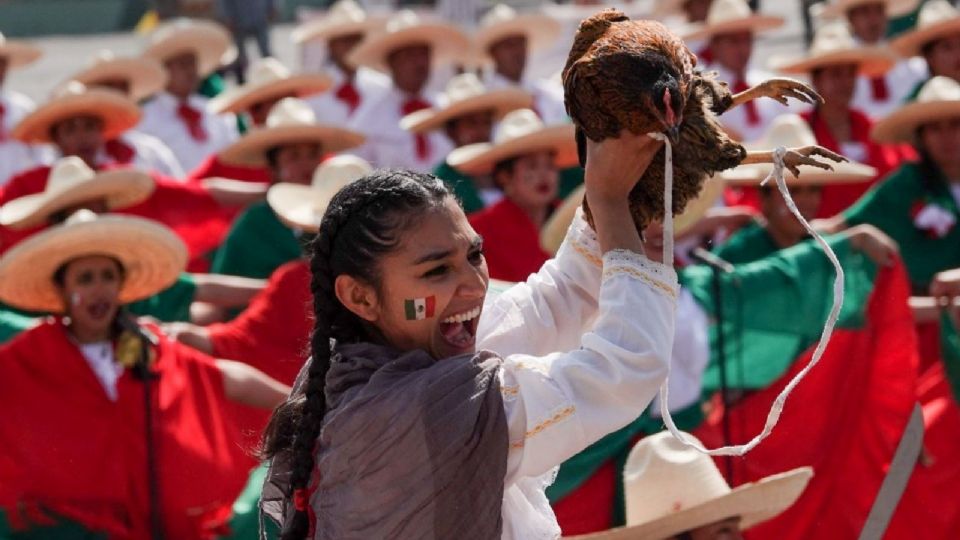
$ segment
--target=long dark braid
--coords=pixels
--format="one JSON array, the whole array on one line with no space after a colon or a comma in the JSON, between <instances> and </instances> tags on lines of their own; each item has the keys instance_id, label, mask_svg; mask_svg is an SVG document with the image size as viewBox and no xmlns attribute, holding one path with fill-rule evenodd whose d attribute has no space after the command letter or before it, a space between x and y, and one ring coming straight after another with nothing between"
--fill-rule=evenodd
<instances>
[{"instance_id":1,"label":"long dark braid","mask_svg":"<svg viewBox=\"0 0 960 540\"><path fill-rule=\"evenodd\" d=\"M319 232L313 242L311 263L315 324L311 340L311 360L303 393L277 408L264 435L264 456L270 458L285 454L289 458L291 471L289 496L295 499L304 492L310 482L314 467L315 446L326 410L325 380L331 361L331 342L350 343L371 339L359 318L343 306L335 296L334 283L337 276L346 274L374 285L380 284L379 259L397 246L402 236L426 210L443 204L451 193L435 176L407 171L376 171L344 188L333 198L322 220ZM301 540L307 536L310 526L307 512L301 500L294 517L286 525L281 534L281 540Z\"/></svg>"}]
</instances>

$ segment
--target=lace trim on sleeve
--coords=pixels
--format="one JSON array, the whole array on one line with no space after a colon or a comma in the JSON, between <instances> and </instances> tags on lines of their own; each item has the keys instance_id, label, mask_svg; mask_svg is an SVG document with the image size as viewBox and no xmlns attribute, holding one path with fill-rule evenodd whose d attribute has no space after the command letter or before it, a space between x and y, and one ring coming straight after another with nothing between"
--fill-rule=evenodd
<instances>
[{"instance_id":1,"label":"lace trim on sleeve","mask_svg":"<svg viewBox=\"0 0 960 540\"><path fill-rule=\"evenodd\" d=\"M646 283L674 300L678 299L679 289L676 273L674 269L659 263L650 260L646 256L622 249L616 249L605 253L603 257L603 281L617 275L627 275L640 280Z\"/></svg>"},{"instance_id":2,"label":"lace trim on sleeve","mask_svg":"<svg viewBox=\"0 0 960 540\"><path fill-rule=\"evenodd\" d=\"M602 269L603 263L598 240L595 232L589 225L583 216L582 209L578 209L568 232L566 242L569 247L592 264Z\"/></svg>"}]
</instances>

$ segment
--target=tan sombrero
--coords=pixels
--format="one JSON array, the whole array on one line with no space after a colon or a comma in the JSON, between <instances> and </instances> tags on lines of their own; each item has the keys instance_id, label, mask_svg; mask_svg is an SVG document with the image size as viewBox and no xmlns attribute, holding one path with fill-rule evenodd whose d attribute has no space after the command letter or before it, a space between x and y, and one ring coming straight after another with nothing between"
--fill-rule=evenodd
<instances>
[{"instance_id":1,"label":"tan sombrero","mask_svg":"<svg viewBox=\"0 0 960 540\"><path fill-rule=\"evenodd\" d=\"M468 175L489 174L497 162L536 151L551 150L556 152L555 164L558 169L572 167L578 163L574 125L568 123L546 126L535 112L529 109L518 109L507 114L498 125L492 143L479 143L463 146L452 151L447 158L447 164Z\"/></svg>"},{"instance_id":2,"label":"tan sombrero","mask_svg":"<svg viewBox=\"0 0 960 540\"><path fill-rule=\"evenodd\" d=\"M119 80L129 82L129 96L133 101L138 102L151 96L165 87L168 80L168 74L162 65L152 58L140 57L117 57L111 50L101 50L92 60L87 68L71 76L68 80L57 87L62 89L70 80L77 81L91 87L96 87L108 81Z\"/></svg>"},{"instance_id":3,"label":"tan sombrero","mask_svg":"<svg viewBox=\"0 0 960 540\"><path fill-rule=\"evenodd\" d=\"M104 124L103 136L107 140L114 138L137 125L141 117L141 111L135 102L120 92L105 88L89 88L78 81L70 81L61 89L57 95L25 117L11 131L11 137L26 143L52 143L50 130L53 125L68 119L80 116L93 116L101 119Z\"/></svg>"},{"instance_id":4,"label":"tan sombrero","mask_svg":"<svg viewBox=\"0 0 960 540\"><path fill-rule=\"evenodd\" d=\"M79 210L64 223L37 234L11 248L0 260L0 300L23 310L57 313L63 312L64 306L54 282L54 274L63 264L81 257L98 255L114 258L124 266L125 277L118 301L125 304L148 297L171 285L185 268L188 256L185 244L172 230L157 222L139 217L112 215L99 215L87 210Z\"/></svg>"},{"instance_id":5,"label":"tan sombrero","mask_svg":"<svg viewBox=\"0 0 960 540\"><path fill-rule=\"evenodd\" d=\"M388 73L387 58L392 51L409 45L424 44L430 46L432 53L432 60L435 67L462 60L469 54L470 40L459 28L451 24L424 20L414 12L409 10L401 10L388 21L383 32L375 35L369 35L349 54L348 61L356 66L364 66Z\"/></svg>"},{"instance_id":6,"label":"tan sombrero","mask_svg":"<svg viewBox=\"0 0 960 540\"><path fill-rule=\"evenodd\" d=\"M328 41L338 37L356 34L366 34L372 31L381 30L387 22L385 18L369 16L360 5L353 0L339 0L330 7L324 16L306 22L294 29L291 35L294 42L298 44L314 41Z\"/></svg>"},{"instance_id":7,"label":"tan sombrero","mask_svg":"<svg viewBox=\"0 0 960 540\"><path fill-rule=\"evenodd\" d=\"M323 74L293 74L284 65L274 58L267 57L259 60L251 66L247 84L226 91L210 100L209 105L214 114L243 112L258 103L293 95L302 98L325 91L332 86L333 81L330 76Z\"/></svg>"},{"instance_id":8,"label":"tan sombrero","mask_svg":"<svg viewBox=\"0 0 960 540\"><path fill-rule=\"evenodd\" d=\"M6 58L7 62L8 68L18 68L23 67L39 59L43 54L42 49L21 40L9 40L0 32L0 57Z\"/></svg>"},{"instance_id":9,"label":"tan sombrero","mask_svg":"<svg viewBox=\"0 0 960 540\"><path fill-rule=\"evenodd\" d=\"M492 111L495 119L499 119L511 111L522 108L530 108L533 103L533 95L519 88L507 88L499 90L489 91L474 73L464 73L450 79L441 100L442 106L425 109L404 116L399 123L402 128L413 133L420 133L432 131L441 128L449 121L464 115L479 112Z\"/></svg>"},{"instance_id":10,"label":"tan sombrero","mask_svg":"<svg viewBox=\"0 0 960 540\"><path fill-rule=\"evenodd\" d=\"M237 57L237 51L227 30L221 25L212 21L191 19L176 19L163 25L150 35L148 45L142 55L154 59L161 63L172 57L186 53L195 53L197 60L198 71L201 77L205 77L220 67L230 63Z\"/></svg>"},{"instance_id":11,"label":"tan sombrero","mask_svg":"<svg viewBox=\"0 0 960 540\"><path fill-rule=\"evenodd\" d=\"M914 29L902 34L890 42L890 47L899 54L906 58L919 55L925 45L935 40L960 34L960 11L945 0L930 0L923 5L917 16L917 21Z\"/></svg>"},{"instance_id":12,"label":"tan sombrero","mask_svg":"<svg viewBox=\"0 0 960 540\"><path fill-rule=\"evenodd\" d=\"M689 26L690 32L683 36L684 40L691 41L708 39L717 35L735 33L743 31L760 32L777 28L783 25L785 21L780 17L760 14L752 12L745 0L713 0L704 23Z\"/></svg>"},{"instance_id":13,"label":"tan sombrero","mask_svg":"<svg viewBox=\"0 0 960 540\"><path fill-rule=\"evenodd\" d=\"M871 132L871 138L882 143L904 142L915 143L917 129L923 124L946 119L960 118L960 83L949 77L938 76L932 78L923 85L915 101L903 105L895 111L875 124Z\"/></svg>"},{"instance_id":14,"label":"tan sombrero","mask_svg":"<svg viewBox=\"0 0 960 540\"><path fill-rule=\"evenodd\" d=\"M827 18L841 17L845 17L848 12L853 9L861 6L873 4L884 4L886 8L886 12L889 17L894 18L902 16L912 12L918 4L919 0L833 0L823 4L819 16Z\"/></svg>"},{"instance_id":15,"label":"tan sombrero","mask_svg":"<svg viewBox=\"0 0 960 540\"><path fill-rule=\"evenodd\" d=\"M820 27L816 33L806 56L797 60L774 62L773 67L780 72L794 74L808 73L823 67L850 64L856 64L860 75L871 77L882 75L891 69L898 60L894 54L885 48L859 45L854 39L845 23L835 22Z\"/></svg>"},{"instance_id":16,"label":"tan sombrero","mask_svg":"<svg viewBox=\"0 0 960 540\"><path fill-rule=\"evenodd\" d=\"M313 176L311 185L304 185L289 183L279 183L272 186L267 193L267 203L283 223L292 228L310 232L318 232L321 221L329 203L337 192L350 183L370 173L373 169L370 164L361 158L349 155L342 155L329 158L317 168Z\"/></svg>"},{"instance_id":17,"label":"tan sombrero","mask_svg":"<svg viewBox=\"0 0 960 540\"><path fill-rule=\"evenodd\" d=\"M272 108L263 127L250 132L240 139L219 152L219 156L224 162L241 165L260 166L266 165L266 153L269 149L284 145L306 142L315 142L320 144L324 153L335 153L361 145L366 140L362 134L332 125L318 123L313 109L305 102L297 98L284 98Z\"/></svg>"},{"instance_id":18,"label":"tan sombrero","mask_svg":"<svg viewBox=\"0 0 960 540\"><path fill-rule=\"evenodd\" d=\"M51 215L73 206L97 199L105 199L108 210L124 208L138 203L148 198L155 188L155 182L150 175L134 169L115 170L97 173L93 170L81 159L75 156L60 158L53 166L43 192L20 197L0 206L0 225L6 226L12 229L22 229L46 223Z\"/></svg>"},{"instance_id":19,"label":"tan sombrero","mask_svg":"<svg viewBox=\"0 0 960 540\"><path fill-rule=\"evenodd\" d=\"M627 526L598 533L567 537L579 540L620 540L633 539L660 540L730 518L739 517L740 530L744 530L775 517L787 509L800 497L813 475L812 467L802 467L768 477L731 489L711 457L685 445L668 432L663 431L640 440L632 449L625 465L623 477L626 506ZM697 440L692 435L686 434L689 439Z\"/></svg>"},{"instance_id":20,"label":"tan sombrero","mask_svg":"<svg viewBox=\"0 0 960 540\"><path fill-rule=\"evenodd\" d=\"M561 25L557 20L541 13L526 13L518 14L515 9L505 4L497 4L482 17L473 39L476 50L479 57L488 57L490 47L504 39L516 36L523 36L527 38L527 49L529 53L547 48L554 44L561 31Z\"/></svg>"},{"instance_id":21,"label":"tan sombrero","mask_svg":"<svg viewBox=\"0 0 960 540\"><path fill-rule=\"evenodd\" d=\"M743 145L749 150L768 150L782 146L786 148L793 148L816 145L817 140L807 122L796 114L783 114L774 119L767 130L759 140ZM787 170L789 186L810 185L841 184L865 182L877 177L877 169L861 163L849 162L831 163L833 170L826 170L807 165L799 165L800 177L793 178L791 173ZM773 168L773 164L751 164L739 166L731 170L720 173L720 177L729 185L757 185L766 178Z\"/></svg>"}]
</instances>

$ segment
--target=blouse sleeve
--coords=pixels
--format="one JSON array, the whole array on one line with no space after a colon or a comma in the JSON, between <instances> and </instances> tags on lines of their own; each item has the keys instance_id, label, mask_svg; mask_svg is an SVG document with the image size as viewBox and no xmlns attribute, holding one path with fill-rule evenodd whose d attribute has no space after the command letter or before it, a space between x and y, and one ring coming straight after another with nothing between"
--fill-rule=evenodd
<instances>
[{"instance_id":1,"label":"blouse sleeve","mask_svg":"<svg viewBox=\"0 0 960 540\"><path fill-rule=\"evenodd\" d=\"M678 287L675 270L628 251L616 250L603 255L599 292L599 307L593 327L582 333L568 328L578 343L567 352L553 352L543 356L501 353L505 358L501 381L510 439L506 480L508 485L523 477L542 475L609 433L620 429L638 416L651 401L666 375L673 338Z\"/></svg>"}]
</instances>

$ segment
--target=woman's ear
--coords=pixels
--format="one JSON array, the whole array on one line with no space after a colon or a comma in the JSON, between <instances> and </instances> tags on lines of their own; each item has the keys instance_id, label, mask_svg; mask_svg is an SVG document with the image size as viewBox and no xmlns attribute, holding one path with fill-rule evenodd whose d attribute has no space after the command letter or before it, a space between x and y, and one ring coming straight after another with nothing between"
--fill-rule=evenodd
<instances>
[{"instance_id":1,"label":"woman's ear","mask_svg":"<svg viewBox=\"0 0 960 540\"><path fill-rule=\"evenodd\" d=\"M379 319L379 306L376 291L373 287L349 275L342 274L336 278L334 285L336 297L347 309L362 319L372 323Z\"/></svg>"}]
</instances>

